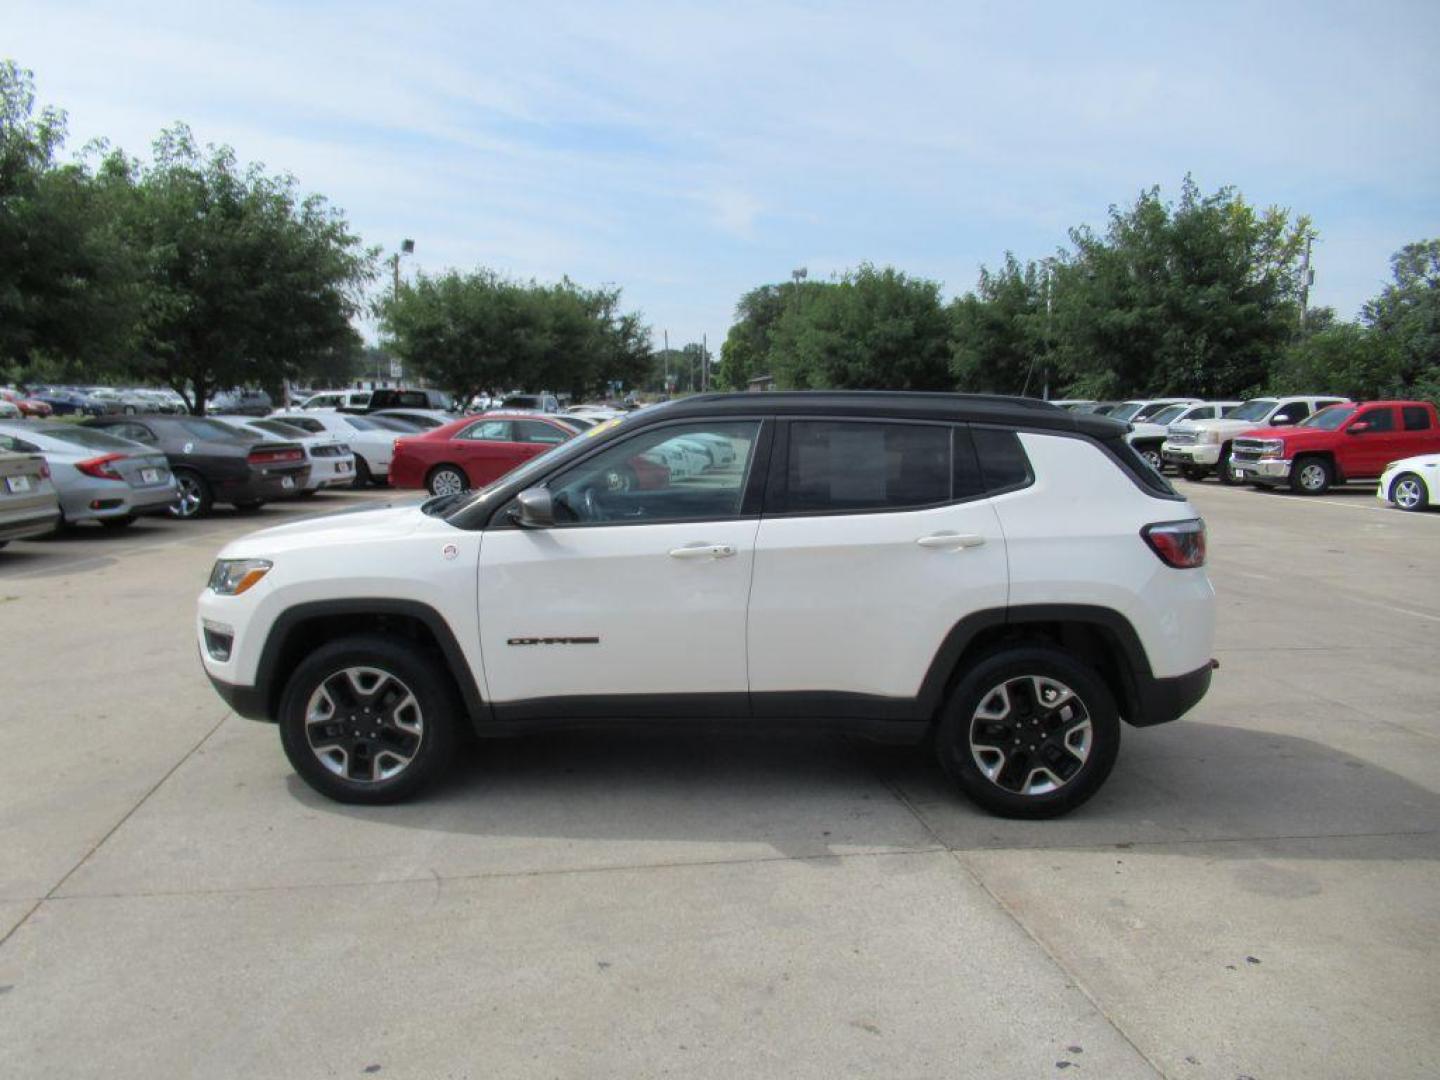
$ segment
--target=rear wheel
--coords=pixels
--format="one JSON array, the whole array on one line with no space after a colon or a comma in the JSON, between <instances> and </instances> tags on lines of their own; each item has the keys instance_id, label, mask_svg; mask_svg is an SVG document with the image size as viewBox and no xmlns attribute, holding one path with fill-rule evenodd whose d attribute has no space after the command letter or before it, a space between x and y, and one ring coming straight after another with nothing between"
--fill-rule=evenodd
<instances>
[{"instance_id":1,"label":"rear wheel","mask_svg":"<svg viewBox=\"0 0 1440 1080\"><path fill-rule=\"evenodd\" d=\"M198 473L186 468L176 468L174 474L178 489L177 501L170 508L171 515L184 520L198 519L209 514L213 505L213 494L208 483Z\"/></svg>"},{"instance_id":2,"label":"rear wheel","mask_svg":"<svg viewBox=\"0 0 1440 1080\"><path fill-rule=\"evenodd\" d=\"M442 773L454 756L463 711L451 679L428 651L404 639L359 635L325 644L303 660L290 679L281 698L279 721L282 746L295 771L315 790L342 803L385 804L407 799Z\"/></svg>"},{"instance_id":3,"label":"rear wheel","mask_svg":"<svg viewBox=\"0 0 1440 1080\"><path fill-rule=\"evenodd\" d=\"M355 458L355 473L352 485L353 489L363 489L369 487L372 483L372 475L366 460L357 454Z\"/></svg>"},{"instance_id":4,"label":"rear wheel","mask_svg":"<svg viewBox=\"0 0 1440 1080\"><path fill-rule=\"evenodd\" d=\"M446 464L433 468L427 477L426 486L430 494L435 496L459 494L469 488L468 479L463 471L457 466Z\"/></svg>"},{"instance_id":5,"label":"rear wheel","mask_svg":"<svg viewBox=\"0 0 1440 1080\"><path fill-rule=\"evenodd\" d=\"M1392 502L1400 509L1410 512L1417 512L1426 509L1429 503L1427 488L1421 477L1412 473L1403 473L1393 483L1389 494Z\"/></svg>"},{"instance_id":6,"label":"rear wheel","mask_svg":"<svg viewBox=\"0 0 1440 1080\"><path fill-rule=\"evenodd\" d=\"M1333 482L1333 469L1327 460L1322 457L1311 456L1299 458L1293 466L1290 479L1292 490L1300 494L1309 495L1320 495L1328 491Z\"/></svg>"},{"instance_id":7,"label":"rear wheel","mask_svg":"<svg viewBox=\"0 0 1440 1080\"><path fill-rule=\"evenodd\" d=\"M944 708L935 739L941 765L971 800L990 812L1006 817L1045 818L1062 815L1090 798L1109 775L1118 754L1120 736L1118 711L1109 689L1095 671L1064 650L1044 645L1005 648L982 659L964 676Z\"/></svg>"}]
</instances>

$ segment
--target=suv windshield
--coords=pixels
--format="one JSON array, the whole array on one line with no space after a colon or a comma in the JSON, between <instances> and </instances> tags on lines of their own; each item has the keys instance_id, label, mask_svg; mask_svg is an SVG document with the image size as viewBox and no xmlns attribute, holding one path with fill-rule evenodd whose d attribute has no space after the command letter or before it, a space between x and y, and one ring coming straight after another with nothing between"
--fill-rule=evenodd
<instances>
[{"instance_id":1,"label":"suv windshield","mask_svg":"<svg viewBox=\"0 0 1440 1080\"><path fill-rule=\"evenodd\" d=\"M1180 404L1169 406L1157 412L1148 418L1147 422L1159 425L1167 425L1177 419L1192 406Z\"/></svg>"},{"instance_id":2,"label":"suv windshield","mask_svg":"<svg viewBox=\"0 0 1440 1080\"><path fill-rule=\"evenodd\" d=\"M1268 416L1278 403L1276 399L1253 399L1246 402L1229 414L1225 419L1241 421L1251 421L1262 420Z\"/></svg>"},{"instance_id":3,"label":"suv windshield","mask_svg":"<svg viewBox=\"0 0 1440 1080\"><path fill-rule=\"evenodd\" d=\"M1351 405L1347 406L1334 406L1325 408L1298 424L1297 427L1309 428L1330 431L1336 430L1357 411L1358 406Z\"/></svg>"}]
</instances>

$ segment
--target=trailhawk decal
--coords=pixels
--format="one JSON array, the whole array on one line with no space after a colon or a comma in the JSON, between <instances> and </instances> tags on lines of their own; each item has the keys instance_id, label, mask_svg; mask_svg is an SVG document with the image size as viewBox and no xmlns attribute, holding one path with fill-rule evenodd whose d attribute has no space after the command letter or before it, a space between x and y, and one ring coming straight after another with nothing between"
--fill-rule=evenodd
<instances>
[{"instance_id":1,"label":"trailhawk decal","mask_svg":"<svg viewBox=\"0 0 1440 1080\"><path fill-rule=\"evenodd\" d=\"M547 645L580 645L599 644L599 637L516 637L507 639L507 645L514 646Z\"/></svg>"}]
</instances>

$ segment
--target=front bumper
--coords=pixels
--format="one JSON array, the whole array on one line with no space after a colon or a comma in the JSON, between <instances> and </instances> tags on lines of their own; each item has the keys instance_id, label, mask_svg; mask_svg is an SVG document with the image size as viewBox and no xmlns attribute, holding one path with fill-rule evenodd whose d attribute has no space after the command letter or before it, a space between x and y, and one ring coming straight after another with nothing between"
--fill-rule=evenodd
<instances>
[{"instance_id":1,"label":"front bumper","mask_svg":"<svg viewBox=\"0 0 1440 1080\"><path fill-rule=\"evenodd\" d=\"M1167 442L1162 445L1161 451L1162 459L1166 462L1178 465L1187 465L1205 467L1212 467L1219 463L1220 446L1216 444L1193 444L1175 445Z\"/></svg>"},{"instance_id":2,"label":"front bumper","mask_svg":"<svg viewBox=\"0 0 1440 1080\"><path fill-rule=\"evenodd\" d=\"M1280 483L1289 479L1292 463L1289 459L1238 460L1231 457L1231 469L1241 480L1260 483Z\"/></svg>"},{"instance_id":3,"label":"front bumper","mask_svg":"<svg viewBox=\"0 0 1440 1080\"><path fill-rule=\"evenodd\" d=\"M270 715L268 702L265 695L256 687L235 685L221 680L207 670L206 674L215 690L230 709L240 716L247 719L273 722L275 718Z\"/></svg>"}]
</instances>

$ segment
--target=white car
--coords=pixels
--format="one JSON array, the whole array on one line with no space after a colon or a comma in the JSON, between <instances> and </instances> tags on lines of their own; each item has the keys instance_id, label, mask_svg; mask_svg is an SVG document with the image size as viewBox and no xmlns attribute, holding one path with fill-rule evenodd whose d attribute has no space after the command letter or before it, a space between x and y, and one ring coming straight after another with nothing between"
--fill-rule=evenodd
<instances>
[{"instance_id":1,"label":"white car","mask_svg":"<svg viewBox=\"0 0 1440 1080\"><path fill-rule=\"evenodd\" d=\"M293 407L306 411L316 410L363 409L369 405L371 391L361 390L326 390L313 393L297 406ZM271 415L293 411L293 409L277 409Z\"/></svg>"},{"instance_id":2,"label":"white car","mask_svg":"<svg viewBox=\"0 0 1440 1080\"><path fill-rule=\"evenodd\" d=\"M1179 468L1182 476L1189 480L1201 480L1213 470L1224 484L1244 483L1231 467L1230 459L1233 438L1260 427L1295 425L1319 410L1334 404L1346 403L1348 399L1336 396L1304 396L1262 397L1248 400L1221 419L1178 422L1171 425L1161 449L1162 460Z\"/></svg>"},{"instance_id":3,"label":"white car","mask_svg":"<svg viewBox=\"0 0 1440 1080\"><path fill-rule=\"evenodd\" d=\"M1401 510L1417 512L1440 504L1440 454L1425 454L1395 461L1387 465L1379 480L1376 495L1383 502L1392 503Z\"/></svg>"},{"instance_id":4,"label":"white car","mask_svg":"<svg viewBox=\"0 0 1440 1080\"><path fill-rule=\"evenodd\" d=\"M0 397L0 420L18 420L22 419L22 412L16 404L3 397Z\"/></svg>"},{"instance_id":5,"label":"white car","mask_svg":"<svg viewBox=\"0 0 1440 1080\"><path fill-rule=\"evenodd\" d=\"M302 494L308 497L323 489L353 486L356 478L356 458L341 435L331 432L314 433L274 417L259 418L239 416L219 416L218 419L263 437L298 443L304 448L311 469Z\"/></svg>"},{"instance_id":6,"label":"white car","mask_svg":"<svg viewBox=\"0 0 1440 1080\"><path fill-rule=\"evenodd\" d=\"M353 803L388 803L413 795L449 765L465 732L483 737L632 717L680 725L725 718L819 731L841 728L893 743L933 739L942 765L966 795L993 813L1050 817L1079 805L1100 787L1117 759L1121 720L1143 727L1176 719L1202 698L1211 682L1215 600L1205 569L1205 527L1193 508L1126 446L1115 423L1034 404L947 394L773 393L700 396L659 406L561 444L478 491L283 525L235 540L222 551L199 601L195 629L206 674L239 714L277 722L283 749L302 779L330 798ZM705 484L612 486L609 478L638 458L696 437L730 442L736 465Z\"/></svg>"},{"instance_id":7,"label":"white car","mask_svg":"<svg viewBox=\"0 0 1440 1080\"><path fill-rule=\"evenodd\" d=\"M313 434L326 433L339 438L349 446L354 456L355 477L354 487L363 487L372 483L383 483L388 476L394 452L394 441L405 433L364 416L319 409L306 411L274 414L269 418L289 424Z\"/></svg>"},{"instance_id":8,"label":"white car","mask_svg":"<svg viewBox=\"0 0 1440 1080\"><path fill-rule=\"evenodd\" d=\"M1159 472L1163 466L1162 447L1171 424L1223 418L1240 405L1240 401L1221 401L1223 402L1179 403L1171 404L1150 414L1145 420L1131 421L1131 429L1125 439Z\"/></svg>"}]
</instances>

